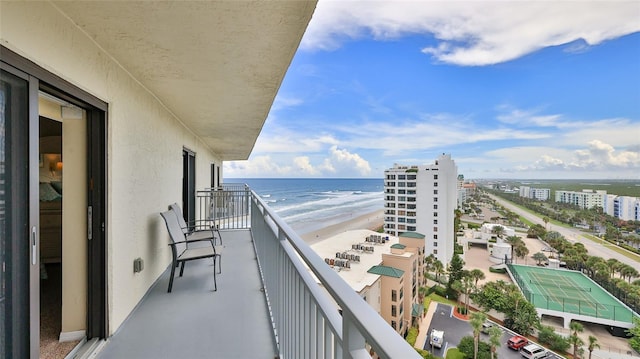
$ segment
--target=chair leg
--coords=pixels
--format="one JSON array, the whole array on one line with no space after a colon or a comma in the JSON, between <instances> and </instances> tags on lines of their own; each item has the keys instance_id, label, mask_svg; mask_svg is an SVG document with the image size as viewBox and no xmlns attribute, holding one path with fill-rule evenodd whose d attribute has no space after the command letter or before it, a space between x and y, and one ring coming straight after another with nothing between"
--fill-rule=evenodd
<instances>
[{"instance_id":1,"label":"chair leg","mask_svg":"<svg viewBox=\"0 0 640 359\"><path fill-rule=\"evenodd\" d=\"M219 270L218 273L221 274L221 255L217 254L214 258L214 272L215 270L215 261L216 261L215 257L217 257L218 262L218 266Z\"/></svg>"},{"instance_id":2,"label":"chair leg","mask_svg":"<svg viewBox=\"0 0 640 359\"><path fill-rule=\"evenodd\" d=\"M217 291L217 287L216 272L215 268L216 256L214 256L214 266L213 270L214 278L214 291Z\"/></svg>"},{"instance_id":3,"label":"chair leg","mask_svg":"<svg viewBox=\"0 0 640 359\"><path fill-rule=\"evenodd\" d=\"M171 293L172 289L173 280L174 280L175 269L178 265L177 261L175 264L172 264L171 268L170 281L169 279L168 293Z\"/></svg>"},{"instance_id":4,"label":"chair leg","mask_svg":"<svg viewBox=\"0 0 640 359\"><path fill-rule=\"evenodd\" d=\"M182 277L183 275L183 273L185 265L186 262L184 260L181 264L181 267L179 276Z\"/></svg>"}]
</instances>

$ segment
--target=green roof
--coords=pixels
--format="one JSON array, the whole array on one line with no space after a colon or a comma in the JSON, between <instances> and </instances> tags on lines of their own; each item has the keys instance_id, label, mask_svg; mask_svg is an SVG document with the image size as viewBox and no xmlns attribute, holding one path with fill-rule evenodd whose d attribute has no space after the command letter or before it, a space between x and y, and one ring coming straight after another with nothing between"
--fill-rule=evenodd
<instances>
[{"instance_id":1,"label":"green roof","mask_svg":"<svg viewBox=\"0 0 640 359\"><path fill-rule=\"evenodd\" d=\"M406 247L405 245L398 243L391 245L391 247L389 248L396 249L405 249Z\"/></svg>"},{"instance_id":2,"label":"green roof","mask_svg":"<svg viewBox=\"0 0 640 359\"><path fill-rule=\"evenodd\" d=\"M412 306L412 317L420 317L424 310L424 305L421 305L417 303L413 303Z\"/></svg>"},{"instance_id":3,"label":"green roof","mask_svg":"<svg viewBox=\"0 0 640 359\"><path fill-rule=\"evenodd\" d=\"M376 274L381 275L397 278L401 278L404 273L404 271L403 270L387 266L379 265L378 265L371 267L368 271L368 273Z\"/></svg>"},{"instance_id":4,"label":"green roof","mask_svg":"<svg viewBox=\"0 0 640 359\"><path fill-rule=\"evenodd\" d=\"M399 235L399 237L400 237L423 239L425 238L425 235L421 234L417 232L404 232Z\"/></svg>"}]
</instances>

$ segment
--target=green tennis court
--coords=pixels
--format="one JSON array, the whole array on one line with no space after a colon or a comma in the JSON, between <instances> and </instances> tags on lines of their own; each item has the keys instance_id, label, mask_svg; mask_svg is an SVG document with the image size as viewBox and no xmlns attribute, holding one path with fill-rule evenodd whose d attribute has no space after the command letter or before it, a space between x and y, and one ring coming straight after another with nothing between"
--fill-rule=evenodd
<instances>
[{"instance_id":1,"label":"green tennis court","mask_svg":"<svg viewBox=\"0 0 640 359\"><path fill-rule=\"evenodd\" d=\"M582 273L575 271L509 264L507 266L513 278L522 291L526 299L538 308L608 319L631 323L634 314L630 309L623 305L614 297Z\"/></svg>"}]
</instances>

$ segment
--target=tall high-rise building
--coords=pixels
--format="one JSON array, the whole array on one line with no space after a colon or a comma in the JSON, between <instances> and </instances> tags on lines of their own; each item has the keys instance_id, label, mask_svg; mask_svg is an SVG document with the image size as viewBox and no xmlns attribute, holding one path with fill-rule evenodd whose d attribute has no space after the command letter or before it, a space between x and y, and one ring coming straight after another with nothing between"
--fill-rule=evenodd
<instances>
[{"instance_id":1,"label":"tall high-rise building","mask_svg":"<svg viewBox=\"0 0 640 359\"><path fill-rule=\"evenodd\" d=\"M454 253L454 212L457 207L458 197L458 178L457 167L450 155L443 154L437 158L434 164L405 166L396 164L385 172L384 188L385 204L384 229L386 233L397 236L405 232L416 232L425 236L425 255L434 254L446 267Z\"/></svg>"}]
</instances>

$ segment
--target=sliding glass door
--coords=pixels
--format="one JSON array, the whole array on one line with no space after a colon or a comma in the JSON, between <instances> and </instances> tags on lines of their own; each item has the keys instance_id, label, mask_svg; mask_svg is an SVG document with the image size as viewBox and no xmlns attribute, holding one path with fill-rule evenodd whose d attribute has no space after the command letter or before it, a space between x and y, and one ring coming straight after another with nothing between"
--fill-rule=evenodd
<instances>
[{"instance_id":1,"label":"sliding glass door","mask_svg":"<svg viewBox=\"0 0 640 359\"><path fill-rule=\"evenodd\" d=\"M37 115L30 113L30 97L37 96L37 82L27 75L3 63L0 70L0 262L0 357L28 358L38 342L39 330L39 294L30 290L30 285L39 283L38 268L37 203L33 206L37 193L37 183L30 179L34 165L30 158L33 154L29 147L36 145L30 140L30 131L37 135Z\"/></svg>"}]
</instances>

